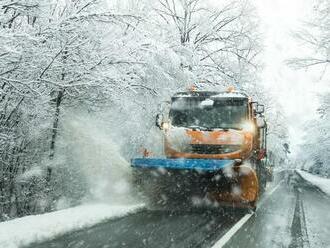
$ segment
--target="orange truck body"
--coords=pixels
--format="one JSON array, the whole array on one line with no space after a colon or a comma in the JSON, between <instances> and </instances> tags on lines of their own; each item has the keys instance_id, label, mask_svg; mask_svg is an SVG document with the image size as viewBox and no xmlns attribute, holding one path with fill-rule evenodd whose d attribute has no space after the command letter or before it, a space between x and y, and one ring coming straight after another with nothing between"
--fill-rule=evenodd
<instances>
[{"instance_id":1,"label":"orange truck body","mask_svg":"<svg viewBox=\"0 0 330 248\"><path fill-rule=\"evenodd\" d=\"M171 123L171 118L166 118L158 126L163 130L164 136L164 152L167 159L176 160L184 159L198 161L212 160L225 161L234 161L230 167L223 170L221 175L228 177L226 180L229 185L217 184L222 186L213 187L207 194L208 199L220 203L238 206L249 206L254 208L262 190L265 186L263 175L264 160L266 159L266 140L267 126L261 111L257 111L258 104L245 94L232 92L192 92L194 93L186 92L182 93L178 93L173 101L182 97L183 101L188 97L192 99L195 97L205 96L206 99L221 96L221 99L234 99L238 97L246 102L247 106L245 121L249 124L249 128L231 129L233 128L210 128L206 130L201 130L197 127L193 128L189 127L180 127L180 135L177 134L177 127ZM258 119L262 120L264 124L260 126L258 123ZM176 145L184 141L185 145Z\"/></svg>"}]
</instances>

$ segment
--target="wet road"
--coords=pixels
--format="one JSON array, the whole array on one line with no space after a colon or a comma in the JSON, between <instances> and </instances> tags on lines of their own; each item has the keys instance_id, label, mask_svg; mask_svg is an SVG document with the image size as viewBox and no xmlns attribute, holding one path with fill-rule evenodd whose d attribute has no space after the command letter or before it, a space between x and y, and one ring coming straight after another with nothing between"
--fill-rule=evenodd
<instances>
[{"instance_id":1,"label":"wet road","mask_svg":"<svg viewBox=\"0 0 330 248\"><path fill-rule=\"evenodd\" d=\"M221 211L207 211L203 210L187 212L153 211L146 210L132 215L95 226L88 230L79 231L40 245L35 245L32 247L68 247L72 248L91 247L100 247L104 248L109 247L132 247L136 248L143 247L161 247L178 247L210 247L213 241L223 234L228 230L244 215L245 211L235 211L235 213L224 213Z\"/></svg>"},{"instance_id":2,"label":"wet road","mask_svg":"<svg viewBox=\"0 0 330 248\"><path fill-rule=\"evenodd\" d=\"M293 173L286 179L277 181L266 193L260 203L256 212L235 233L231 232L247 214L247 211L226 209L208 210L202 209L186 211L154 211L146 210L121 218L97 225L87 230L83 230L68 234L42 244L35 244L31 246L35 248L62 247L74 248L95 247L105 248L114 247L172 247L222 247L224 237L231 233L224 247L287 247L291 248L300 247L330 247L330 216L329 211L330 199L317 189L303 180L299 175Z\"/></svg>"},{"instance_id":3,"label":"wet road","mask_svg":"<svg viewBox=\"0 0 330 248\"><path fill-rule=\"evenodd\" d=\"M281 247L298 248L302 247L307 248L326 248L330 247L330 198L323 193L317 188L306 181L298 173L292 172L288 179L283 180L277 190L267 199L263 203L258 209L256 213L232 238L225 246L230 248L243 247L251 248L254 247Z\"/></svg>"}]
</instances>

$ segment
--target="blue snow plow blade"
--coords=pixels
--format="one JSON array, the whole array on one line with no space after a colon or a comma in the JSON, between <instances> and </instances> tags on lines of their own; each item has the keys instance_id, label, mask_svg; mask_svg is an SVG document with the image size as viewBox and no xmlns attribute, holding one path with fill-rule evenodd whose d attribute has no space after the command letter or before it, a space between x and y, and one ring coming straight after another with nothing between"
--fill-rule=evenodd
<instances>
[{"instance_id":1,"label":"blue snow plow blade","mask_svg":"<svg viewBox=\"0 0 330 248\"><path fill-rule=\"evenodd\" d=\"M215 171L234 165L235 161L233 160L226 160L204 159L171 159L151 158L139 158L131 160L131 166L137 168L152 168L177 169L192 170Z\"/></svg>"}]
</instances>

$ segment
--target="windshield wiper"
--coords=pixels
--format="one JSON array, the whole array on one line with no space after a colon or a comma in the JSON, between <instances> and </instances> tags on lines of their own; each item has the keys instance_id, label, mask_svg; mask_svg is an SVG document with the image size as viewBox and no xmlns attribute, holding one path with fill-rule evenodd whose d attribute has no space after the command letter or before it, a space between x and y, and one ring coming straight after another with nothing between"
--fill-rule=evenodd
<instances>
[{"instance_id":1,"label":"windshield wiper","mask_svg":"<svg viewBox=\"0 0 330 248\"><path fill-rule=\"evenodd\" d=\"M227 131L229 131L230 129L237 130L242 130L242 128L232 127L224 128L226 127L207 127L195 125L193 125L185 127L193 130L208 131L220 130Z\"/></svg>"},{"instance_id":2,"label":"windshield wiper","mask_svg":"<svg viewBox=\"0 0 330 248\"><path fill-rule=\"evenodd\" d=\"M242 128L232 127L211 127L208 129L213 130L218 130L229 131L230 129L235 130L242 130Z\"/></svg>"},{"instance_id":3,"label":"windshield wiper","mask_svg":"<svg viewBox=\"0 0 330 248\"><path fill-rule=\"evenodd\" d=\"M231 129L232 130L236 130L240 131L243 129L241 128L233 127L229 127L227 128L223 128L224 130L229 131Z\"/></svg>"},{"instance_id":4,"label":"windshield wiper","mask_svg":"<svg viewBox=\"0 0 330 248\"><path fill-rule=\"evenodd\" d=\"M209 131L207 130L211 129L206 127L201 126L194 125L186 127L193 130Z\"/></svg>"},{"instance_id":5,"label":"windshield wiper","mask_svg":"<svg viewBox=\"0 0 330 248\"><path fill-rule=\"evenodd\" d=\"M190 126L186 127L189 128L193 130L209 131L219 130L223 130L227 131L228 129L216 127L206 127L194 125L195 126Z\"/></svg>"},{"instance_id":6,"label":"windshield wiper","mask_svg":"<svg viewBox=\"0 0 330 248\"><path fill-rule=\"evenodd\" d=\"M234 127L228 127L230 128L226 128L229 129L238 130L242 130L242 128Z\"/></svg>"}]
</instances>

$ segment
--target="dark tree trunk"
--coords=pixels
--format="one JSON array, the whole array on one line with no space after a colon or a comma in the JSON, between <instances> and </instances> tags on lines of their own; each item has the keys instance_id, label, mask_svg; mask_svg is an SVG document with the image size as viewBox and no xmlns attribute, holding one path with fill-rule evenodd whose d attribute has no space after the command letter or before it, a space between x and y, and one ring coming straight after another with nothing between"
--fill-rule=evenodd
<instances>
[{"instance_id":1,"label":"dark tree trunk","mask_svg":"<svg viewBox=\"0 0 330 248\"><path fill-rule=\"evenodd\" d=\"M50 152L49 157L51 161L54 158L55 150L56 136L57 138L58 128L59 122L60 108L62 101L64 93L64 90L62 89L58 91L55 101L55 114L53 123L51 139L50 148ZM46 181L49 182L51 178L52 169L53 168L49 167L47 169L47 176Z\"/></svg>"}]
</instances>

